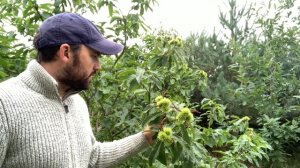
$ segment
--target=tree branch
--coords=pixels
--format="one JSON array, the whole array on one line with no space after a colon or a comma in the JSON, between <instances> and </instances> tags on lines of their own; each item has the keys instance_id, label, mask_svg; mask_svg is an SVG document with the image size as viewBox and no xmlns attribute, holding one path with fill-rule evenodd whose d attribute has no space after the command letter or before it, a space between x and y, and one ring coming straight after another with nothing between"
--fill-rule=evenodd
<instances>
[{"instance_id":1,"label":"tree branch","mask_svg":"<svg viewBox=\"0 0 300 168\"><path fill-rule=\"evenodd\" d=\"M42 21L44 21L44 19L39 10L39 7L37 3L35 2L34 8L37 14L41 20Z\"/></svg>"},{"instance_id":2,"label":"tree branch","mask_svg":"<svg viewBox=\"0 0 300 168\"><path fill-rule=\"evenodd\" d=\"M125 26L124 30L124 34L123 32L125 40L124 43L124 48L122 52L119 57L118 56L115 62L114 61L113 67L115 67L115 66L119 60L123 57L124 54L127 49L127 39L128 41L127 32L127 24L126 17L125 19L123 15L124 28Z\"/></svg>"}]
</instances>

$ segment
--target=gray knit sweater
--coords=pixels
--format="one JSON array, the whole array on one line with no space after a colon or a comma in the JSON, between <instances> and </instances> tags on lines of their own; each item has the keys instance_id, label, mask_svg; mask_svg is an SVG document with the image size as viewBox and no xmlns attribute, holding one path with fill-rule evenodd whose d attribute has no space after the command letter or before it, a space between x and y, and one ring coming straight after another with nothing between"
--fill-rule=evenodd
<instances>
[{"instance_id":1,"label":"gray knit sweater","mask_svg":"<svg viewBox=\"0 0 300 168\"><path fill-rule=\"evenodd\" d=\"M0 83L0 167L5 168L76 168L99 167L111 167L119 163L130 156L137 153L147 146L147 142L145 137L141 132L117 141L102 143L96 141L91 129L88 110L85 102L78 94L70 95L66 99L62 100L58 94L57 83L37 61L31 61L25 71L16 77Z\"/></svg>"}]
</instances>

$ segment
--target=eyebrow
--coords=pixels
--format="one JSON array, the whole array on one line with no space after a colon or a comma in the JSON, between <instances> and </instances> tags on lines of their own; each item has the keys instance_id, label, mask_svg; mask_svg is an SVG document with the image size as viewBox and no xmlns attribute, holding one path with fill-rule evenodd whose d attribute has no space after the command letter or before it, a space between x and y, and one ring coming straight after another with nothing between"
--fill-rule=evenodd
<instances>
[{"instance_id":1,"label":"eyebrow","mask_svg":"<svg viewBox=\"0 0 300 168\"><path fill-rule=\"evenodd\" d=\"M102 55L100 52L90 49L90 53L92 56L96 56L101 57Z\"/></svg>"},{"instance_id":2,"label":"eyebrow","mask_svg":"<svg viewBox=\"0 0 300 168\"><path fill-rule=\"evenodd\" d=\"M88 52L92 55L95 56L96 54L99 58L100 57L102 56L102 53L98 51L96 51L96 50L91 48L87 46L84 46L88 48Z\"/></svg>"}]
</instances>

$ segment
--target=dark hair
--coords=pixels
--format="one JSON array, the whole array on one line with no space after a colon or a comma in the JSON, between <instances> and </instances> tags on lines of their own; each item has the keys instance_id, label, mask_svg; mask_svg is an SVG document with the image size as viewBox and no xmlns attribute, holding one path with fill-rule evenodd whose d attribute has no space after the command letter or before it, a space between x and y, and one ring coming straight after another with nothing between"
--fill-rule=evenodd
<instances>
[{"instance_id":1,"label":"dark hair","mask_svg":"<svg viewBox=\"0 0 300 168\"><path fill-rule=\"evenodd\" d=\"M44 62L50 62L56 59L55 58L55 57L60 47L60 45L56 46L47 46L42 48L38 48L37 45L40 39L40 34L38 31L34 38L33 43L34 46L37 51L37 56L36 58L39 63ZM80 45L70 45L72 51L76 54L80 51Z\"/></svg>"}]
</instances>

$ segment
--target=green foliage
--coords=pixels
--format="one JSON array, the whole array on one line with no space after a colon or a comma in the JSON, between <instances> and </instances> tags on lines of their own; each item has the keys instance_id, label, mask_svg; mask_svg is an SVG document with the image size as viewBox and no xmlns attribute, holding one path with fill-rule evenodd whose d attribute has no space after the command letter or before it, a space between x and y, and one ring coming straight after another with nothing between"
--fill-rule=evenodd
<instances>
[{"instance_id":1,"label":"green foliage","mask_svg":"<svg viewBox=\"0 0 300 168\"><path fill-rule=\"evenodd\" d=\"M27 54L28 56L30 50L27 49L24 45L19 43L15 44L13 43L16 39L16 35L14 32L10 31L11 32L7 32L2 28L0 28L0 59L1 57L0 64L0 82L10 76L15 76L21 72L24 68L26 66L27 60Z\"/></svg>"},{"instance_id":2,"label":"green foliage","mask_svg":"<svg viewBox=\"0 0 300 168\"><path fill-rule=\"evenodd\" d=\"M289 155L285 150L285 149L290 148L294 148L294 146L298 143L295 143L299 141L299 136L294 136L299 134L300 132L299 123L299 119L298 118L291 120L293 121L283 122L285 123L280 122L280 118L270 118L266 115L263 115L265 116L257 121L263 126L260 131L263 138L267 140L274 149L274 151L270 154L270 158L273 164L274 163L281 164L287 161L285 156Z\"/></svg>"},{"instance_id":3,"label":"green foliage","mask_svg":"<svg viewBox=\"0 0 300 168\"><path fill-rule=\"evenodd\" d=\"M16 75L24 69L28 61L35 56L31 42L39 24L48 17L61 12L76 12L82 14L105 15L109 16L108 20L96 23L105 36L125 45L124 51L119 56L101 57L102 71L94 77L90 90L81 93L89 107L94 134L99 141L111 141L142 130L148 124L152 124L159 135L156 143L139 155L120 165L120 167L235 167L285 166L289 153L295 152L290 146L299 142L299 85L298 78L300 74L299 63L299 28L300 18L293 13L294 1L270 2L268 7L260 8L254 5L238 7L235 0L229 0L229 12L220 14L219 18L225 32L221 38L217 33L196 35L183 39L175 33L168 31L148 32L145 36L140 35L141 30L149 30L143 21L143 14L151 9L156 0L131 0L130 10L125 12L118 7L118 0L55 0L44 3L34 0L12 1L2 0L0 8L0 81ZM133 38L140 38L141 44L129 44ZM164 119L165 123L164 128L154 127ZM264 8L268 12L275 11L274 16L264 12Z\"/></svg>"},{"instance_id":4,"label":"green foliage","mask_svg":"<svg viewBox=\"0 0 300 168\"><path fill-rule=\"evenodd\" d=\"M226 119L225 112L225 107L222 105L215 102L215 101L204 98L201 103L202 103L202 109L206 110L206 113L202 115L208 115L208 119L209 123L208 122L208 127L211 127L214 121L221 123Z\"/></svg>"},{"instance_id":5,"label":"green foliage","mask_svg":"<svg viewBox=\"0 0 300 168\"><path fill-rule=\"evenodd\" d=\"M290 148L291 144L298 145L299 137L299 126L298 122L299 110L299 50L299 16L296 15L297 7L294 1L269 1L268 6L260 6L252 4L248 7L238 7L235 0L229 0L229 12L220 14L220 21L224 28L224 35L220 37L215 34L209 36L204 34L191 36L187 41L189 42L185 50L190 66L202 68L208 72L208 86L200 92L202 98L206 97L219 100L223 104L225 104L229 113L240 116L250 116L250 125L255 127L264 139L273 147L274 151L269 154L270 160L265 166L279 167L286 166L286 160L294 153L298 153L297 148ZM200 64L195 64L193 59L189 58L199 59L196 63L203 62ZM221 63L220 60L228 60ZM196 98L195 101L200 102Z\"/></svg>"},{"instance_id":6,"label":"green foliage","mask_svg":"<svg viewBox=\"0 0 300 168\"><path fill-rule=\"evenodd\" d=\"M201 137L203 141L202 143L208 146L213 155L209 157L215 157L214 161L210 165L221 167L246 167L249 165L254 165L259 167L259 160L265 159L269 159L267 152L273 149L260 135L255 132L253 128L249 128L249 123L250 118L248 116L241 118L234 116L225 116L224 111L224 107L214 101L205 99L207 100L203 101L202 108L204 108L208 111L209 119L214 121L223 126L217 129L207 128L203 128L202 132Z\"/></svg>"}]
</instances>

